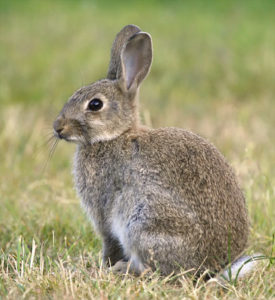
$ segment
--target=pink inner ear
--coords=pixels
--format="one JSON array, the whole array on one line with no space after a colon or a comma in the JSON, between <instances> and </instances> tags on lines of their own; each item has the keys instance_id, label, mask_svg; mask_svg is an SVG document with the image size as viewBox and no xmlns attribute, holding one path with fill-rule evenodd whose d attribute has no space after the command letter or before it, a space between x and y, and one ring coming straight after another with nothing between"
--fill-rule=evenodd
<instances>
[{"instance_id":1,"label":"pink inner ear","mask_svg":"<svg viewBox=\"0 0 275 300\"><path fill-rule=\"evenodd\" d=\"M126 47L123 54L123 61L125 72L125 78L127 89L129 89L138 75L144 67L146 54L144 52L144 41L141 39L139 39L135 41L131 41Z\"/></svg>"},{"instance_id":2,"label":"pink inner ear","mask_svg":"<svg viewBox=\"0 0 275 300\"><path fill-rule=\"evenodd\" d=\"M140 56L140 53L136 53L138 52L134 50L135 51L126 52L125 55L124 59L125 71L125 77L127 89L129 89L131 86L135 78L139 72L142 67L142 60Z\"/></svg>"}]
</instances>

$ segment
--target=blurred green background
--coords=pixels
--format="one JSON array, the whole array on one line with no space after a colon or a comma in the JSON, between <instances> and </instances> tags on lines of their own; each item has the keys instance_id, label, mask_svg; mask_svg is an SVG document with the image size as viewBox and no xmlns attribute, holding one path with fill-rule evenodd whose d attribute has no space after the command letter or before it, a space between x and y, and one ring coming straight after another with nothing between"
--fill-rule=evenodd
<instances>
[{"instance_id":1,"label":"blurred green background","mask_svg":"<svg viewBox=\"0 0 275 300\"><path fill-rule=\"evenodd\" d=\"M275 166L275 2L271 0L224 1L155 1L50 1L20 0L6 1L0 0L0 230L1 260L7 265L9 255L16 257L19 236L30 249L33 238L39 246L43 243L46 265L63 253L65 239L72 257L81 253L98 256L100 245L81 210L74 190L70 171L74 145L61 142L43 173L42 169L48 159L50 146L46 142L51 133L52 122L67 99L75 90L105 76L108 67L110 48L116 33L127 24L135 24L153 36L154 58L151 73L142 85L140 97L142 122L153 127L175 126L189 129L207 138L217 146L236 170L246 196L251 220L251 235L250 248L266 253L270 252L275 225L275 202L274 198ZM0 277L0 291L13 286L13 281L3 281ZM56 241L52 245L53 232Z\"/></svg>"}]
</instances>

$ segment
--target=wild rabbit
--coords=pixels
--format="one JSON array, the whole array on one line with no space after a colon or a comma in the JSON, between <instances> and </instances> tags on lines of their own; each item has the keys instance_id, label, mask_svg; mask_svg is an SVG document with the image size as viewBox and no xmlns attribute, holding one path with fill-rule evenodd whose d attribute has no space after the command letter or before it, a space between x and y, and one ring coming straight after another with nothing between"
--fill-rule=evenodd
<instances>
[{"instance_id":1,"label":"wild rabbit","mask_svg":"<svg viewBox=\"0 0 275 300\"><path fill-rule=\"evenodd\" d=\"M150 35L140 30L137 26L128 25L118 33L112 46L110 63L107 78L81 88L75 92L65 105L54 123L54 133L56 137L78 144L74 160L74 175L76 187L84 208L96 231L103 240L103 260L115 272L126 272L127 268L130 273L140 274L146 269L158 270L165 275L178 271L181 267L187 270L191 269L199 274L207 269L214 273L222 270L230 261L239 257L246 246L248 235L248 220L245 200L234 173L218 150L206 140L186 130L174 128L151 129L140 125L138 109L138 91L141 83L148 73L152 62L152 44Z\"/></svg>"}]
</instances>

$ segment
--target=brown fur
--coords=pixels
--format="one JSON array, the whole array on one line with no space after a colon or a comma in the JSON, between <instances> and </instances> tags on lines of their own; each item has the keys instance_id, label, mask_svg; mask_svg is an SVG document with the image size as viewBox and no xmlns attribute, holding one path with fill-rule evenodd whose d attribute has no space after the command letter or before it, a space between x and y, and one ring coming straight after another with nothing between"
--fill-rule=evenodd
<instances>
[{"instance_id":1,"label":"brown fur","mask_svg":"<svg viewBox=\"0 0 275 300\"><path fill-rule=\"evenodd\" d=\"M232 170L226 162L224 158L214 146L202 138L185 130L174 128L149 129L140 125L138 115L138 87L149 71L152 58L151 37L133 25L127 25L118 35L113 45L109 70L107 79L99 81L76 92L66 104L54 124L55 133L58 137L78 143L74 163L74 175L77 190L87 213L103 242L103 257L105 262L113 266L114 271L125 272L127 265L131 273L139 274L149 267L154 270L158 267L163 275L178 271L180 267L203 271L207 269L214 272L220 271L228 262L229 246L232 261L238 257L245 248L248 235L248 224L245 200ZM100 98L103 102L103 108L96 112L87 110L87 103L94 98Z\"/></svg>"}]
</instances>

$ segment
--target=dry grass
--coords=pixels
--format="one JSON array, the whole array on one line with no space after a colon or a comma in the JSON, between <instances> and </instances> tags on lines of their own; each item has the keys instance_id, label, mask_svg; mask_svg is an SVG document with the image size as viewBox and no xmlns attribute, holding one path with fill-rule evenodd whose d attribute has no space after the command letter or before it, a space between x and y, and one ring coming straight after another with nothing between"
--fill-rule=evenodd
<instances>
[{"instance_id":1,"label":"dry grass","mask_svg":"<svg viewBox=\"0 0 275 300\"><path fill-rule=\"evenodd\" d=\"M120 277L107 272L102 268L100 254L101 246L81 210L73 188L70 168L74 146L61 143L43 173L43 169L49 153L49 145L45 143L51 131L51 123L68 96L79 86L104 76L108 58L109 48L114 34L123 24L136 23L152 33L155 47L155 59L151 74L144 84L141 96L141 116L144 122L153 126L175 126L187 128L207 138L221 150L236 170L246 196L251 222L251 231L248 252L260 252L270 257L274 253L275 213L275 178L274 119L275 71L274 7L267 1L263 1L260 6L252 1L240 5L232 2L221 5L213 1L205 8L201 1L191 4L169 3L156 4L144 3L116 8L85 1L77 5L70 2L45 2L39 6L30 1L24 5L16 1L11 4L1 4L0 15L0 173L0 298L69 299L169 299L275 299L275 273L274 262L267 260L246 278L235 285L229 284L223 287L216 283L193 282L185 272L175 278L162 278L156 273L144 278ZM120 17L116 21L111 17L115 10Z\"/></svg>"}]
</instances>

